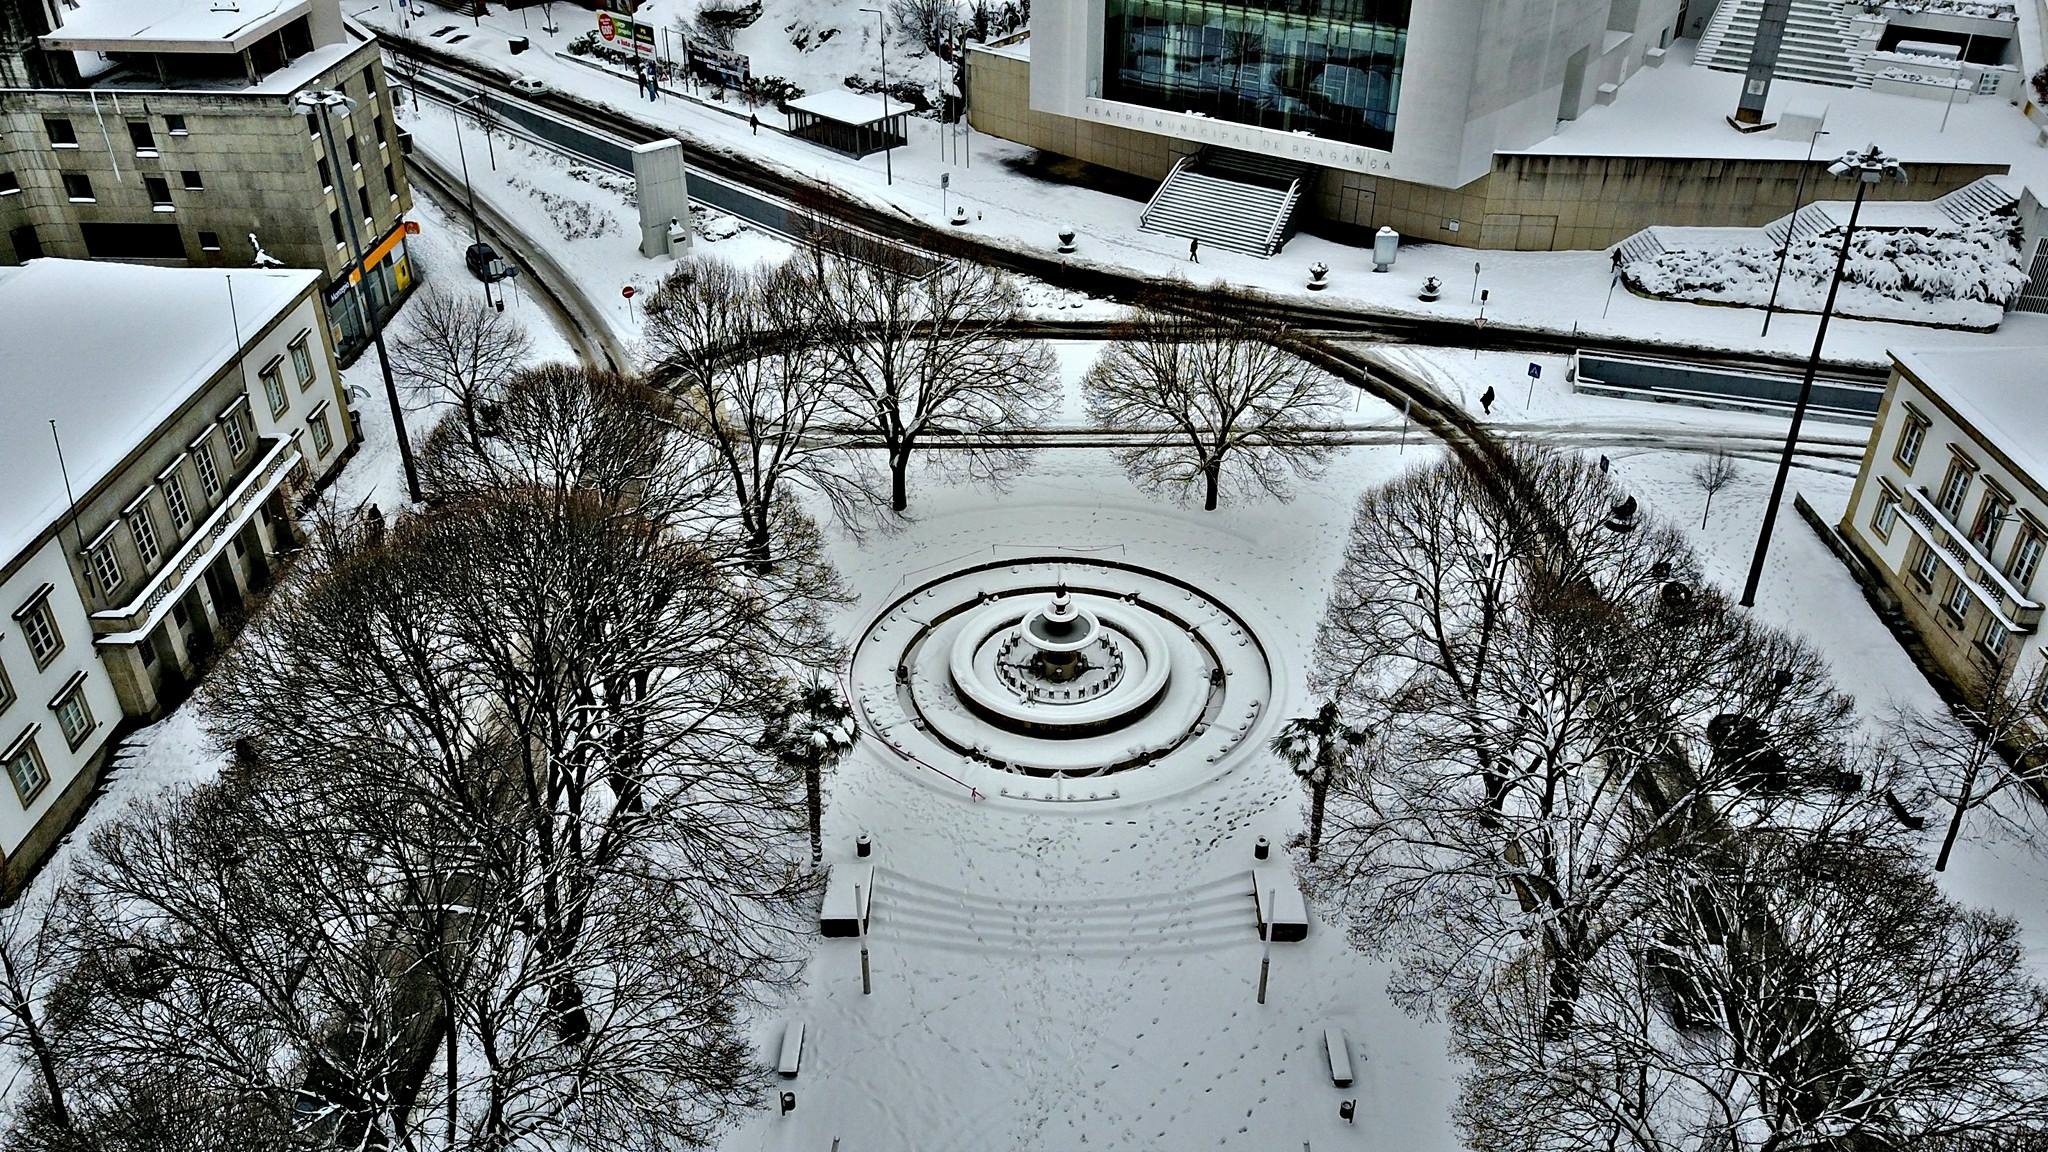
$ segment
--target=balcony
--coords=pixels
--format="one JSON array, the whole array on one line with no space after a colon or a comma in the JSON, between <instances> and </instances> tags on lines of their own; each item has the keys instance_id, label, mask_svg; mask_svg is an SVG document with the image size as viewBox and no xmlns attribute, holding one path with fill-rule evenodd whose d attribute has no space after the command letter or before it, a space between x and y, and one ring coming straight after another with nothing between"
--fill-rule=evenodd
<instances>
[{"instance_id":1,"label":"balcony","mask_svg":"<svg viewBox=\"0 0 2048 1152\"><path fill-rule=\"evenodd\" d=\"M2044 607L2012 584L2003 573L1940 508L1924 487L1905 488L1902 520L1957 577L1972 594L2011 634L2031 634L2037 630Z\"/></svg>"},{"instance_id":2,"label":"balcony","mask_svg":"<svg viewBox=\"0 0 2048 1152\"><path fill-rule=\"evenodd\" d=\"M280 439L270 444L266 453L248 471L179 549L125 605L92 614L96 645L105 646L140 643L228 543L249 522L259 507L284 483L303 458L291 439Z\"/></svg>"}]
</instances>

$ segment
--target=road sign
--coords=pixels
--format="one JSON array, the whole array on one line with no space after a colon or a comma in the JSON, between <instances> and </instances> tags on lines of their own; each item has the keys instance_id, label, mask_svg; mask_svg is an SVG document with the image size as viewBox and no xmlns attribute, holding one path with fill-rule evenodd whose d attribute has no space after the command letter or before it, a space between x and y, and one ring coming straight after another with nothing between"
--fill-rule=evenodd
<instances>
[{"instance_id":1,"label":"road sign","mask_svg":"<svg viewBox=\"0 0 2048 1152\"><path fill-rule=\"evenodd\" d=\"M420 231L420 224L416 221L409 220L404 222L404 231L406 235L417 235Z\"/></svg>"},{"instance_id":2,"label":"road sign","mask_svg":"<svg viewBox=\"0 0 2048 1152\"><path fill-rule=\"evenodd\" d=\"M1541 368L1538 363L1532 362L1528 366L1527 375L1532 379L1540 378L1541 374Z\"/></svg>"},{"instance_id":3,"label":"road sign","mask_svg":"<svg viewBox=\"0 0 2048 1152\"><path fill-rule=\"evenodd\" d=\"M622 296L628 300L632 299L636 293L635 287L631 285L627 285L622 288Z\"/></svg>"}]
</instances>

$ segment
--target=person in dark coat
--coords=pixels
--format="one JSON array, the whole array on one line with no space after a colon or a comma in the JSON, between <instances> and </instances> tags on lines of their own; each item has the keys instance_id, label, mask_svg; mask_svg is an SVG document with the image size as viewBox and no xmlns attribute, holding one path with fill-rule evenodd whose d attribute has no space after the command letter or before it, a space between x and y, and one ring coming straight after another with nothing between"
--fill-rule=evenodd
<instances>
[{"instance_id":1,"label":"person in dark coat","mask_svg":"<svg viewBox=\"0 0 2048 1152\"><path fill-rule=\"evenodd\" d=\"M1199 263L1199 238L1191 238L1190 243L1189 255L1192 262Z\"/></svg>"},{"instance_id":2,"label":"person in dark coat","mask_svg":"<svg viewBox=\"0 0 2048 1152\"><path fill-rule=\"evenodd\" d=\"M1491 407L1496 398L1496 392L1492 386L1488 386L1482 394L1480 399L1484 413L1490 414Z\"/></svg>"}]
</instances>

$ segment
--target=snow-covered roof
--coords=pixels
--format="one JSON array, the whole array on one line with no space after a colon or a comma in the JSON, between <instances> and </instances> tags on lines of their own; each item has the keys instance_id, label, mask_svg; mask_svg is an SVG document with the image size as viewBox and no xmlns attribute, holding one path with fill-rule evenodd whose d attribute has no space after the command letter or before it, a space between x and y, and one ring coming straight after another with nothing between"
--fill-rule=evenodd
<instances>
[{"instance_id":1,"label":"snow-covered roof","mask_svg":"<svg viewBox=\"0 0 2048 1152\"><path fill-rule=\"evenodd\" d=\"M241 351L240 335L251 339L319 279L314 270L232 270L157 267L75 260L39 259L0 271L0 400L0 493L0 565L5 565L61 517L68 506L64 478L57 467L49 422L57 420L72 492L81 499L120 465L130 452Z\"/></svg>"},{"instance_id":2,"label":"snow-covered roof","mask_svg":"<svg viewBox=\"0 0 2048 1152\"><path fill-rule=\"evenodd\" d=\"M1938 397L1973 428L1979 438L1997 448L2037 486L2048 488L2048 443L2040 434L2048 425L2048 346L1972 349L1893 350L1892 358L1930 393Z\"/></svg>"},{"instance_id":3,"label":"snow-covered roof","mask_svg":"<svg viewBox=\"0 0 2048 1152\"><path fill-rule=\"evenodd\" d=\"M77 10L64 10L64 24L38 40L47 49L101 52L139 51L237 52L309 12L312 0L86 0Z\"/></svg>"},{"instance_id":4,"label":"snow-covered roof","mask_svg":"<svg viewBox=\"0 0 2048 1152\"><path fill-rule=\"evenodd\" d=\"M881 100L842 89L831 89L807 95L787 102L787 107L792 110L806 112L831 120L851 125L862 126L878 122L886 116L893 117L906 114L912 109L898 100L886 108Z\"/></svg>"}]
</instances>

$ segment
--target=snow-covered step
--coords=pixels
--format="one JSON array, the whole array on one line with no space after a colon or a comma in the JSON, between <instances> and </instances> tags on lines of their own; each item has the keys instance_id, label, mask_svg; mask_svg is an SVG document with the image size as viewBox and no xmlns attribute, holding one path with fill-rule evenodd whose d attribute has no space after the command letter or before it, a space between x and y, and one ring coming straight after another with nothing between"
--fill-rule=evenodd
<instances>
[{"instance_id":1,"label":"snow-covered step","mask_svg":"<svg viewBox=\"0 0 2048 1152\"><path fill-rule=\"evenodd\" d=\"M1143 230L1198 240L1202 244L1263 257L1276 253L1291 231L1292 217L1310 171L1302 165L1223 150L1207 150L1178 162L1141 214L1140 226Z\"/></svg>"},{"instance_id":2,"label":"snow-covered step","mask_svg":"<svg viewBox=\"0 0 2048 1152\"><path fill-rule=\"evenodd\" d=\"M1645 228L1624 239L1618 246L1621 263L1625 265L1640 260L1653 258L1666 249L1653 228Z\"/></svg>"},{"instance_id":3,"label":"snow-covered step","mask_svg":"<svg viewBox=\"0 0 2048 1152\"><path fill-rule=\"evenodd\" d=\"M1795 242L1832 230L1838 226L1827 209L1816 203L1809 203L1801 207L1798 212L1778 219L1764 226L1764 231L1774 245L1786 244L1788 228L1791 240Z\"/></svg>"},{"instance_id":4,"label":"snow-covered step","mask_svg":"<svg viewBox=\"0 0 2048 1152\"><path fill-rule=\"evenodd\" d=\"M2018 196L1998 178L1986 176L1938 198L1934 203L1959 225L1973 223L1986 217L2011 210L2018 203Z\"/></svg>"},{"instance_id":5,"label":"snow-covered step","mask_svg":"<svg viewBox=\"0 0 2048 1152\"><path fill-rule=\"evenodd\" d=\"M1781 38L1775 76L1837 87L1852 87L1858 83L1858 65L1864 55L1851 11L1835 0L1794 0ZM1727 0L1716 10L1693 55L1696 66L1731 72L1746 72L1757 36L1765 0Z\"/></svg>"}]
</instances>

